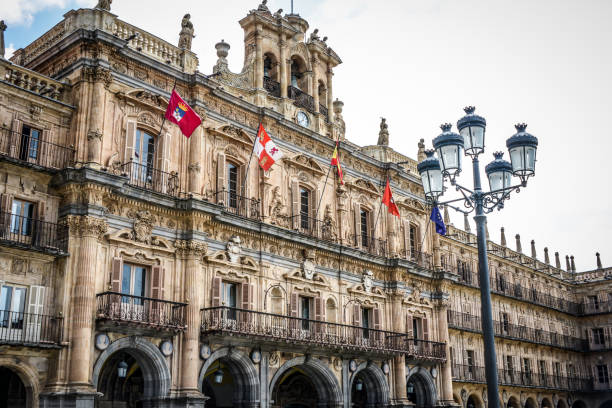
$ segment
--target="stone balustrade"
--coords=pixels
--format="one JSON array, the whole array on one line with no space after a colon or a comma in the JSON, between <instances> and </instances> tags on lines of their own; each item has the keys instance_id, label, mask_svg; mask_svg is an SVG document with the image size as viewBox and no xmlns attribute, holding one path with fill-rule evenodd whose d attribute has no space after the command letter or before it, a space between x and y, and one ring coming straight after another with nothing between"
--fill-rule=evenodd
<instances>
[{"instance_id":1,"label":"stone balustrade","mask_svg":"<svg viewBox=\"0 0 612 408\"><path fill-rule=\"evenodd\" d=\"M63 83L23 67L14 64L9 61L0 59L0 81L10 84L25 90L54 100L59 102L63 102L67 103L68 91L69 86Z\"/></svg>"}]
</instances>

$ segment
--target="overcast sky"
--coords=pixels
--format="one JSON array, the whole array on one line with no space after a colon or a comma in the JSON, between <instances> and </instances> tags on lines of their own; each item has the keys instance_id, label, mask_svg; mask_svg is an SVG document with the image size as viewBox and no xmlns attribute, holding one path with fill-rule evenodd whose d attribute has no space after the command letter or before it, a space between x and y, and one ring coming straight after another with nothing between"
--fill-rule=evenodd
<instances>
[{"instance_id":1,"label":"overcast sky","mask_svg":"<svg viewBox=\"0 0 612 408\"><path fill-rule=\"evenodd\" d=\"M334 96L345 102L344 115L347 126L347 138L360 145L376 144L381 115L387 118L390 132L390 146L416 159L418 139L424 138L428 147L440 131L438 127L443 122L455 123L463 114L462 108L470 103L487 119L486 154L481 160L483 166L491 160L493 151L506 150L505 140L513 134L515 122L527 122L529 131L540 140L535 178L500 211L489 215L489 231L493 240L499 243L499 228L504 225L510 246L514 249L514 234L521 233L524 252L529 253L531 238L536 240L539 259L543 257L543 247L548 245L550 253L575 254L578 271L595 269L595 251L601 252L604 265L612 265L612 247L610 243L612 192L612 144L609 133L612 102L612 2L605 0L514 0L404 0L386 1L348 0L294 0L295 11L310 22L310 31L317 27L343 61L334 74ZM216 60L214 44L222 38L232 46L229 57L231 70L240 71L243 61L243 33L237 21L258 6L258 1L225 0L221 2L190 0L171 2L164 0L114 0L111 10L121 18L171 42L177 43L181 17L189 11L196 31L193 47L199 58L201 72L210 73ZM23 47L60 21L61 15L71 8L96 5L96 0L31 0L18 2L1 1L0 15L7 23L6 41L11 50ZM270 0L268 4L273 13L279 8L290 11L290 0ZM459 181L472 188L471 172L465 171ZM463 226L463 216L450 214L456 226Z\"/></svg>"}]
</instances>

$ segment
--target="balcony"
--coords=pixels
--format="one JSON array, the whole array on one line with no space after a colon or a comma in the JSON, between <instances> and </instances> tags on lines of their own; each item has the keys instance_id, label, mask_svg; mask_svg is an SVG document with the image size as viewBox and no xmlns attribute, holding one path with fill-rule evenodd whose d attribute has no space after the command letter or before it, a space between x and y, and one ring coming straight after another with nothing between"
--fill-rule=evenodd
<instances>
[{"instance_id":1,"label":"balcony","mask_svg":"<svg viewBox=\"0 0 612 408\"><path fill-rule=\"evenodd\" d=\"M116 292L105 292L97 295L97 319L99 328L130 334L147 335L167 335L171 336L185 329L185 308L186 304L158 299L123 294Z\"/></svg>"},{"instance_id":2,"label":"balcony","mask_svg":"<svg viewBox=\"0 0 612 408\"><path fill-rule=\"evenodd\" d=\"M433 259L432 255L424 252L418 251L407 250L403 250L401 253L402 258L406 259L420 266L420 267L432 270L433 268Z\"/></svg>"},{"instance_id":3,"label":"balcony","mask_svg":"<svg viewBox=\"0 0 612 408\"><path fill-rule=\"evenodd\" d=\"M230 191L223 190L215 192L212 196L213 202L214 202L224 207L224 211L241 217L259 220L261 219L261 203L259 199L254 199L242 196Z\"/></svg>"},{"instance_id":4,"label":"balcony","mask_svg":"<svg viewBox=\"0 0 612 408\"><path fill-rule=\"evenodd\" d=\"M35 250L49 253L60 256L67 255L68 245L68 227L65 225L48 222L0 211L0 244L27 250Z\"/></svg>"},{"instance_id":5,"label":"balcony","mask_svg":"<svg viewBox=\"0 0 612 408\"><path fill-rule=\"evenodd\" d=\"M49 348L59 347L61 341L63 325L63 318L47 315L23 313L3 310L0 310L0 344Z\"/></svg>"},{"instance_id":6,"label":"balcony","mask_svg":"<svg viewBox=\"0 0 612 408\"><path fill-rule=\"evenodd\" d=\"M281 94L280 89L280 83L271 79L270 77L264 76L263 81L263 85L265 90L272 96L276 97L280 97Z\"/></svg>"},{"instance_id":7,"label":"balcony","mask_svg":"<svg viewBox=\"0 0 612 408\"><path fill-rule=\"evenodd\" d=\"M314 98L298 88L292 86L288 86L288 97L293 100L295 105L299 107L303 108L312 113L316 112L315 111L315 107Z\"/></svg>"},{"instance_id":8,"label":"balcony","mask_svg":"<svg viewBox=\"0 0 612 408\"><path fill-rule=\"evenodd\" d=\"M372 255L385 257L388 256L388 250L387 241L382 239L352 234L354 235L350 235L350 240L353 244L357 248Z\"/></svg>"},{"instance_id":9,"label":"balcony","mask_svg":"<svg viewBox=\"0 0 612 408\"><path fill-rule=\"evenodd\" d=\"M578 314L583 315L592 315L601 314L612 313L612 300L607 302L584 302L580 304L578 310Z\"/></svg>"},{"instance_id":10,"label":"balcony","mask_svg":"<svg viewBox=\"0 0 612 408\"><path fill-rule=\"evenodd\" d=\"M586 342L582 339L539 329L496 321L493 322L495 336L505 338L516 340L527 341L532 343L545 345L577 351L584 351L586 347ZM470 314L448 310L448 326L453 329L464 330L475 332L482 332L481 318Z\"/></svg>"},{"instance_id":11,"label":"balcony","mask_svg":"<svg viewBox=\"0 0 612 408\"><path fill-rule=\"evenodd\" d=\"M332 242L338 242L337 236L335 234L332 223L332 220L319 220L304 214L293 216L280 216L281 222L286 228L292 229L304 235L325 241Z\"/></svg>"},{"instance_id":12,"label":"balcony","mask_svg":"<svg viewBox=\"0 0 612 408\"><path fill-rule=\"evenodd\" d=\"M347 325L318 321L241 309L225 307L215 307L202 309L202 335L209 336L232 337L249 344L255 340L282 345L289 345L293 351L298 348L310 349L314 346L324 349L330 349L336 352L356 352L375 355L387 355L402 354L409 358L420 360L445 361L446 357L444 343L413 339L404 334Z\"/></svg>"},{"instance_id":13,"label":"balcony","mask_svg":"<svg viewBox=\"0 0 612 408\"><path fill-rule=\"evenodd\" d=\"M131 161L122 165L122 171L129 179L128 184L134 187L170 196L177 197L180 195L180 187L178 173L174 172L169 173L160 170L148 165L144 165L130 160Z\"/></svg>"},{"instance_id":14,"label":"balcony","mask_svg":"<svg viewBox=\"0 0 612 408\"><path fill-rule=\"evenodd\" d=\"M18 164L50 171L55 171L74 165L75 150L71 147L68 147L53 143L42 139L42 134L38 131L32 130L29 135L16 132L4 127L0 127L0 156Z\"/></svg>"}]
</instances>

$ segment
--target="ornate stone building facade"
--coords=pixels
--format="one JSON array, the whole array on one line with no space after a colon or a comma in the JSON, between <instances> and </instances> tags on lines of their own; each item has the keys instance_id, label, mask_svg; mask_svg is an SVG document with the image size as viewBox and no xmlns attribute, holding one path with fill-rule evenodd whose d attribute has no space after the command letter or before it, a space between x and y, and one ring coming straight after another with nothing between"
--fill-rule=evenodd
<instances>
[{"instance_id":1,"label":"ornate stone building facade","mask_svg":"<svg viewBox=\"0 0 612 408\"><path fill-rule=\"evenodd\" d=\"M218 42L214 77L201 74L190 44L197 27L184 15L177 47L120 19L111 12L111 1L100 1L97 8L69 11L57 25L8 60L0 59L0 379L0 407L361 407L461 405L466 408L486 407L474 234L451 226L445 238L432 232L415 161L389 148L389 131L383 119L377 145L360 147L346 140L341 101L333 97L333 71L341 59L300 16L269 11L264 1L239 22L245 32L245 64L240 74L227 69L228 43ZM500 244L489 241L501 398L507 408L610 407L612 268L577 273L568 257L567 270L535 255L509 249L503 236ZM177 127L161 120L174 86L205 121L188 140ZM267 173L250 156L258 123L262 122L285 156ZM378 212L385 178L390 178L402 219ZM338 139L346 184L328 175L330 158Z\"/></svg>"}]
</instances>

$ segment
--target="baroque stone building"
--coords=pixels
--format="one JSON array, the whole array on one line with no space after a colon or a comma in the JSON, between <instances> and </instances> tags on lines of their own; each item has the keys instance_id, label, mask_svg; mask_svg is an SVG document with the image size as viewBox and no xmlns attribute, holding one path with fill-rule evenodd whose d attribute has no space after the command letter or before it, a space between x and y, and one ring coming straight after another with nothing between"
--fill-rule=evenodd
<instances>
[{"instance_id":1,"label":"baroque stone building","mask_svg":"<svg viewBox=\"0 0 612 408\"><path fill-rule=\"evenodd\" d=\"M227 68L228 43L216 44L218 60L210 77L199 72L197 55L190 48L195 29L188 14L182 19L177 47L120 19L111 12L110 1L100 1L95 9L70 10L56 26L0 64L0 407L319 407L454 406L486 408L475 239L468 229L449 226L448 236L440 237L431 228L415 161L391 149L386 121L382 122L377 145L361 147L346 140L341 101L333 97L333 70L342 60L300 15L270 12L265 1L239 21L245 33L244 68L237 74ZM500 244L488 241L502 408L610 408L610 371L612 367L612 268L577 273L569 257L564 271L559 260L523 253L518 235L516 251L508 247L503 232ZM174 86L205 121L188 140L175 125L161 121ZM250 156L257 126L261 121L285 156L267 173ZM390 178L402 219L378 211L385 178ZM346 184L328 175L330 158L338 139Z\"/></svg>"}]
</instances>

